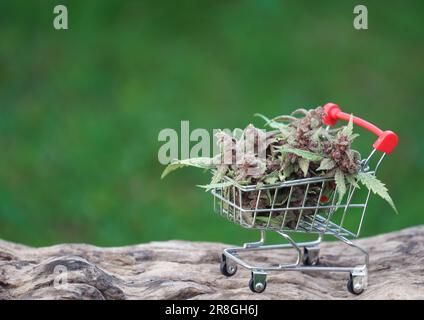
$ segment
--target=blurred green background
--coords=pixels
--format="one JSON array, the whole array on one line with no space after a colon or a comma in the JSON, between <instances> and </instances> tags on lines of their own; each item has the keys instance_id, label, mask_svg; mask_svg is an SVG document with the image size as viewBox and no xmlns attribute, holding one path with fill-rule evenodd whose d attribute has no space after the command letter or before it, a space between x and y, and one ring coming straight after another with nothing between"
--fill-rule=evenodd
<instances>
[{"instance_id":1,"label":"blurred green background","mask_svg":"<svg viewBox=\"0 0 424 320\"><path fill-rule=\"evenodd\" d=\"M114 0L44 1L1 0L0 9L0 238L32 245L46 245L63 242L86 242L98 245L114 246L158 240L178 239L235 243L256 239L257 233L236 226L213 214L211 196L194 185L207 183L210 176L196 169L180 170L163 181L159 178L163 167L157 160L159 130L166 128L180 129L180 120L189 120L191 128L224 128L243 127L249 123L262 124L253 114L257 112L272 116L289 112L298 107L313 107L332 101L340 104L343 108L398 134L400 138L399 148L383 162L379 177L387 184L400 213L397 217L383 200L373 196L365 220L362 235L367 236L424 223L424 214L421 196L424 192L424 149L422 120L424 116L424 1L278 1L274 0L228 1L130 1ZM53 7L58 4L66 4L69 11L69 31L58 31L53 28ZM353 28L353 7L358 4L366 4L369 11L369 29L361 32ZM357 149L368 152L374 138L362 130Z\"/></svg>"}]
</instances>

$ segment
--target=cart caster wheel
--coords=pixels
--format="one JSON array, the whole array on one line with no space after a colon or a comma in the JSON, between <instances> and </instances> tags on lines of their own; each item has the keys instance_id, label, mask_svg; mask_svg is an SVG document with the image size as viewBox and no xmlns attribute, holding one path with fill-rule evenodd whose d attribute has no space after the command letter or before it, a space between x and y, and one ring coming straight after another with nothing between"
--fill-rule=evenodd
<instances>
[{"instance_id":1,"label":"cart caster wheel","mask_svg":"<svg viewBox=\"0 0 424 320\"><path fill-rule=\"evenodd\" d=\"M319 247L304 247L303 258L303 264L305 265L314 266L318 264L319 264L319 255L320 251Z\"/></svg>"},{"instance_id":2,"label":"cart caster wheel","mask_svg":"<svg viewBox=\"0 0 424 320\"><path fill-rule=\"evenodd\" d=\"M347 290L351 293L357 295L359 295L364 292L364 287L362 283L363 281L362 277L356 277L351 274L350 277L350 278L347 283Z\"/></svg>"},{"instance_id":3,"label":"cart caster wheel","mask_svg":"<svg viewBox=\"0 0 424 320\"><path fill-rule=\"evenodd\" d=\"M257 293L261 293L265 291L266 287L266 274L262 273L256 274L258 273L252 273L252 276L249 282L249 287L252 292Z\"/></svg>"},{"instance_id":4,"label":"cart caster wheel","mask_svg":"<svg viewBox=\"0 0 424 320\"><path fill-rule=\"evenodd\" d=\"M228 263L225 255L222 255L221 260L220 266L220 270L223 275L227 277L230 277L236 274L237 270L237 265L233 263Z\"/></svg>"}]
</instances>

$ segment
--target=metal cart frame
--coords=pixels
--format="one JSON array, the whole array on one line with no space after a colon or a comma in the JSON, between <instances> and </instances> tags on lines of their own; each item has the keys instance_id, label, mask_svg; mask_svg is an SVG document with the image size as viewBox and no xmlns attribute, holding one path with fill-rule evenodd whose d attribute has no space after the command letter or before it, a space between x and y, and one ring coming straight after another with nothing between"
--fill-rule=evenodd
<instances>
[{"instance_id":1,"label":"metal cart frame","mask_svg":"<svg viewBox=\"0 0 424 320\"><path fill-rule=\"evenodd\" d=\"M255 185L243 186L225 176L225 180L232 181L231 186L215 188L211 192L214 197L214 210L227 219L245 228L260 230L261 237L258 242L246 243L241 247L234 247L223 250L220 268L222 273L228 277L232 276L237 272L237 264L251 271L251 278L248 287L254 292L259 293L264 291L266 287L266 280L268 272L284 270L289 271L313 271L346 272L350 275L347 285L348 291L355 294L360 294L367 288L368 276L369 255L366 249L352 242L349 238L357 238L360 233L371 191L368 191L362 201L352 202L357 188L352 185L348 185L346 196L341 202L336 204L336 198L337 190L333 190L328 203L320 203L321 196L326 185L334 182L334 178L325 178L317 177L288 181L259 188ZM339 266L325 266L319 264L320 244L325 235L333 236L348 246L353 248L363 255L364 263L360 265L343 267ZM361 162L360 171L375 174L386 154L391 153L397 144L397 136L391 131L382 131L373 125L357 117L353 117L353 122L377 134L379 138L374 144L371 152L368 157ZM295 262L265 266L253 265L242 259L238 254L246 252L283 249L294 248L297 254ZM337 105L330 103L324 106L326 114L323 120L328 126L333 125L340 119L349 121L350 115L343 113ZM288 243L265 245L266 231L271 231L275 232L285 239ZM289 234L292 233L305 233L317 235L317 240L308 242L297 243ZM360 215L352 216L360 221L355 230L345 226L346 219L354 209L361 210ZM300 205L291 206L291 198L295 188L303 188L304 198ZM246 193L253 193L257 200L254 209L243 207L242 197ZM309 194L314 185L320 191L315 205L306 205ZM262 193L267 193L272 199L272 204L270 208L260 208L259 201ZM282 191L289 194L284 206L278 205L276 201L277 197ZM378 150L384 153L379 158L372 171L369 163ZM270 223L277 214L283 217L281 224ZM293 212L297 220L293 221L288 225L285 219Z\"/></svg>"}]
</instances>

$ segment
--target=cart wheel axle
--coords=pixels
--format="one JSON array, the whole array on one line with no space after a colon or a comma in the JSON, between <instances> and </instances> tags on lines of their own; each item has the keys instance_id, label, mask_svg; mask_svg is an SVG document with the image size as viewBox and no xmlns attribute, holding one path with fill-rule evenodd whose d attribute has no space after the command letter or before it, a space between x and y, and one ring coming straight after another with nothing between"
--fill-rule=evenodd
<instances>
[{"instance_id":1,"label":"cart wheel axle","mask_svg":"<svg viewBox=\"0 0 424 320\"><path fill-rule=\"evenodd\" d=\"M249 282L249 287L252 292L257 293L261 293L265 291L267 283L266 282L266 273L260 272L252 272L252 274L251 278Z\"/></svg>"},{"instance_id":2,"label":"cart wheel axle","mask_svg":"<svg viewBox=\"0 0 424 320\"><path fill-rule=\"evenodd\" d=\"M221 257L220 270L223 275L227 277L230 277L236 274L237 270L237 265L234 263L229 262L226 256L223 254Z\"/></svg>"},{"instance_id":3,"label":"cart wheel axle","mask_svg":"<svg viewBox=\"0 0 424 320\"><path fill-rule=\"evenodd\" d=\"M347 290L351 293L357 295L363 293L367 285L367 277L363 275L354 275L351 273L349 279L347 283Z\"/></svg>"},{"instance_id":4,"label":"cart wheel axle","mask_svg":"<svg viewBox=\"0 0 424 320\"><path fill-rule=\"evenodd\" d=\"M314 266L318 264L319 264L319 258L320 248L318 247L304 247L303 256L303 264L305 265Z\"/></svg>"}]
</instances>

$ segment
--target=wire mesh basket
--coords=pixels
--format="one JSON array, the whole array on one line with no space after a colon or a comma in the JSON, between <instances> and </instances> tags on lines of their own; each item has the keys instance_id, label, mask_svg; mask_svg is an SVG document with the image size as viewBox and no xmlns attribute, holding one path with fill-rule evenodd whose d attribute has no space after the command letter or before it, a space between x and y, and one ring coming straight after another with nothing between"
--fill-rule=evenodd
<instances>
[{"instance_id":1,"label":"wire mesh basket","mask_svg":"<svg viewBox=\"0 0 424 320\"><path fill-rule=\"evenodd\" d=\"M310 178L294 180L258 188L254 185L242 186L228 177L224 179L232 184L227 187L216 188L211 192L214 196L214 210L227 219L246 228L252 228L262 230L269 230L285 232L296 232L338 235L349 237L357 237L359 234L369 198L370 192L362 192L353 186L348 184L348 191L341 201L336 204L336 196L337 192L334 178ZM344 224L348 224L352 229L353 220L357 220L356 228L349 230Z\"/></svg>"}]
</instances>

